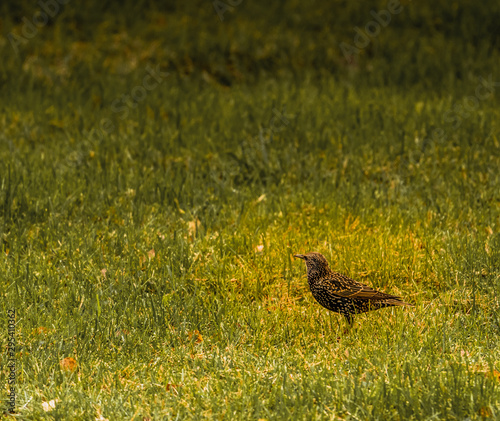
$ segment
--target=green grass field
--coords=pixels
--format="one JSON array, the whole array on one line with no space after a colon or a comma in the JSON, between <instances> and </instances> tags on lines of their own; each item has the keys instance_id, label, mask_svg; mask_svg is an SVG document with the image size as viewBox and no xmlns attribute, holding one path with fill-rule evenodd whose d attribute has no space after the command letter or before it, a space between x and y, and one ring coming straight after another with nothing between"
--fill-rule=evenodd
<instances>
[{"instance_id":1,"label":"green grass field","mask_svg":"<svg viewBox=\"0 0 500 421\"><path fill-rule=\"evenodd\" d=\"M24 26L42 6L29 1L0 4L0 270L2 419L107 420L207 419L222 420L500 420L500 5L467 1L402 2L402 11L348 63L338 44L354 44L355 27L363 28L388 2L371 3L278 1L274 3L244 0L219 18L211 1L173 2L167 7L148 1L124 1L121 6L94 0L82 4L68 2L31 37L22 39ZM304 263L291 255L311 251L323 252L335 270L416 304L414 308L390 308L356 316L354 329L344 335L345 319L317 305L308 289ZM8 414L9 383L8 317L15 308L15 413Z\"/></svg>"}]
</instances>

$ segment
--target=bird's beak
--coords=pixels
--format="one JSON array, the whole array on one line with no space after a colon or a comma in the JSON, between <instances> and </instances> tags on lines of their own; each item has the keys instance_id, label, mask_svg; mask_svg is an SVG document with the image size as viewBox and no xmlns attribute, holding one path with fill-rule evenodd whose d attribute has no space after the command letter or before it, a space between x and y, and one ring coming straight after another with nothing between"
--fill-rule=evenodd
<instances>
[{"instance_id":1,"label":"bird's beak","mask_svg":"<svg viewBox=\"0 0 500 421\"><path fill-rule=\"evenodd\" d=\"M297 254L293 256L297 258L304 259L305 261L306 256L301 254Z\"/></svg>"}]
</instances>

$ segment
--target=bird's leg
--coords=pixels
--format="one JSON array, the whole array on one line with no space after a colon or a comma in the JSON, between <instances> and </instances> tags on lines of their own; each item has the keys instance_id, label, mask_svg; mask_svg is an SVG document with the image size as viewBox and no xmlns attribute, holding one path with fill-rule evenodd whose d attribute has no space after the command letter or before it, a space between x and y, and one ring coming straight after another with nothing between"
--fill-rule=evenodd
<instances>
[{"instance_id":1,"label":"bird's leg","mask_svg":"<svg viewBox=\"0 0 500 421\"><path fill-rule=\"evenodd\" d=\"M350 333L349 332L350 330L353 326L353 316L349 313L345 313L343 314L347 321L349 326L344 330L344 334Z\"/></svg>"}]
</instances>

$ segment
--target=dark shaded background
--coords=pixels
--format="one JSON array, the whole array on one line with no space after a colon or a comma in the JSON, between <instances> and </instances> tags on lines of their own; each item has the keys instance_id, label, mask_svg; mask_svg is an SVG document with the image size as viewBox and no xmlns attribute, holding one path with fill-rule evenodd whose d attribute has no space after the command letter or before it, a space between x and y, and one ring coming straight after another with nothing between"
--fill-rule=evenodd
<instances>
[{"instance_id":1,"label":"dark shaded background","mask_svg":"<svg viewBox=\"0 0 500 421\"><path fill-rule=\"evenodd\" d=\"M2 44L1 78L3 86L23 77L22 73L12 73L12 60L21 67L30 57L40 55L48 65L64 59L75 71L67 76L82 79L85 72L121 73L105 59L118 54L126 61L128 55L139 52L140 60L155 60L182 74L200 75L205 71L223 85L254 81L263 77L277 77L287 72L300 79L304 70L320 77L326 74L360 83L406 87L417 86L438 91L452 89L473 74L487 74L499 60L500 32L500 4L496 2L459 1L455 2L444 1L402 2L403 12L393 16L390 22L349 66L338 45L342 42L353 44L355 26L362 28L373 18L369 11L387 9L387 2L309 1L243 1L233 8L229 2L219 2L228 6L221 22L211 1L171 1L167 3L148 1L98 1L78 2L70 0L16 55L6 39ZM4 38L11 32L21 34L24 17L30 21L41 6L29 1L5 1L0 7L1 18L0 27ZM76 43L93 57L92 64L78 55ZM3 94L10 90L4 86Z\"/></svg>"}]
</instances>

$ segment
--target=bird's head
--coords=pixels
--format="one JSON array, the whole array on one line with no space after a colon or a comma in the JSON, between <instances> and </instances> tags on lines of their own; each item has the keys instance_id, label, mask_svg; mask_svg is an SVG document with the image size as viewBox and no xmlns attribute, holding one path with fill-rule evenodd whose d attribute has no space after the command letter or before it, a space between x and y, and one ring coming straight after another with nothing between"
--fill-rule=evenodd
<instances>
[{"instance_id":1,"label":"bird's head","mask_svg":"<svg viewBox=\"0 0 500 421\"><path fill-rule=\"evenodd\" d=\"M327 261L323 255L319 253L315 252L311 252L306 254L298 254L294 255L294 257L302 259L305 261L308 272L318 272L320 273L329 271L329 266Z\"/></svg>"}]
</instances>

